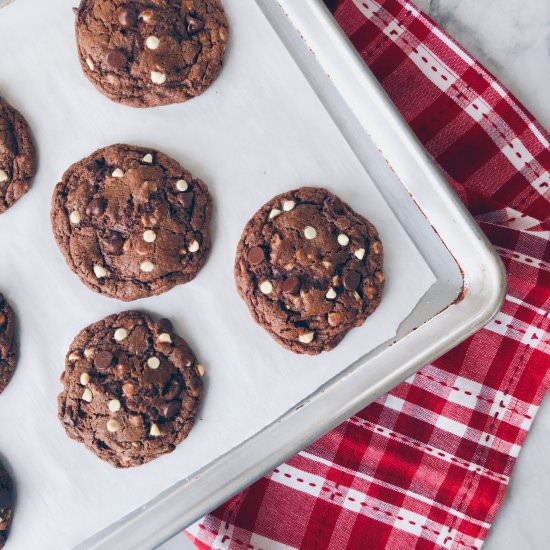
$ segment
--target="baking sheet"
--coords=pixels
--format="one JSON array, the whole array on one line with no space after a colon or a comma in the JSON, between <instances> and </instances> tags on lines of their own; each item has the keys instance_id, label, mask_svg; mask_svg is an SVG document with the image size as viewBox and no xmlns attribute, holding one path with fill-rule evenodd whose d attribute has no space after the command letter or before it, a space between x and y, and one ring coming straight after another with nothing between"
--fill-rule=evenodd
<instances>
[{"instance_id":1,"label":"baking sheet","mask_svg":"<svg viewBox=\"0 0 550 550\"><path fill-rule=\"evenodd\" d=\"M10 542L16 548L68 548L98 531L261 429L359 357L389 338L436 279L256 5L240 0L224 0L232 30L225 70L207 94L186 104L141 111L113 104L95 91L82 74L75 54L72 10L65 0L18 0L0 11L0 92L24 113L32 128L39 151L39 171L30 193L0 219L0 289L12 302L20 321L20 359L16 376L0 398L0 452L16 476L18 501ZM127 305L92 293L70 272L54 242L49 223L51 190L67 167L95 149L117 141L155 147L171 155L208 183L215 202L214 244L210 258L197 279L166 294ZM254 323L237 295L232 278L234 251L244 224L260 205L277 193L304 184L327 186L377 225L386 249L386 296L376 313L360 328L353 331L335 351L315 358L297 356L282 349ZM197 423L189 438L172 454L136 469L118 471L100 461L82 446L68 439L56 417L56 396L61 387L58 379L68 345L79 330L104 316L131 307L173 319L177 332L187 339L208 369L206 394Z\"/></svg>"}]
</instances>

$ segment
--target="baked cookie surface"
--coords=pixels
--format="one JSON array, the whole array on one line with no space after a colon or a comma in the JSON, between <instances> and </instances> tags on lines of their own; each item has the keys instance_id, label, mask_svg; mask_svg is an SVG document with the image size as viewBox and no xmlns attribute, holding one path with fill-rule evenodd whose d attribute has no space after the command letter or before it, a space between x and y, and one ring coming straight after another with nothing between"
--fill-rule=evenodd
<instances>
[{"instance_id":1,"label":"baked cookie surface","mask_svg":"<svg viewBox=\"0 0 550 550\"><path fill-rule=\"evenodd\" d=\"M2 294L0 294L0 394L4 390L11 379L15 370L17 357L17 352L14 337L14 329L15 319L13 310L7 302Z\"/></svg>"},{"instance_id":2,"label":"baked cookie surface","mask_svg":"<svg viewBox=\"0 0 550 550\"><path fill-rule=\"evenodd\" d=\"M304 354L316 354L333 349L352 328L362 325L365 320L379 305L384 285L382 245L375 227L336 196L323 188L304 187L277 196L262 207L246 225L237 249L234 275L238 291L257 323L267 330L275 340L291 351Z\"/></svg>"},{"instance_id":3,"label":"baked cookie surface","mask_svg":"<svg viewBox=\"0 0 550 550\"><path fill-rule=\"evenodd\" d=\"M11 523L13 514L14 496L12 481L1 462L0 463L0 549L3 548L7 540L9 528Z\"/></svg>"},{"instance_id":4,"label":"baked cookie surface","mask_svg":"<svg viewBox=\"0 0 550 550\"><path fill-rule=\"evenodd\" d=\"M205 263L210 246L210 224L212 204L207 187L200 179L196 179L175 160L153 149L119 144L101 149L70 167L54 190L52 202L51 219L54 236L70 267L86 285L97 292L126 301L159 294L194 278Z\"/></svg>"},{"instance_id":5,"label":"baked cookie surface","mask_svg":"<svg viewBox=\"0 0 550 550\"><path fill-rule=\"evenodd\" d=\"M197 363L195 355L183 339L174 334L171 323L166 318L155 322L147 315L132 310L116 315L112 315L87 327L74 339L66 356L65 370L60 378L64 388L58 399L58 415L69 437L82 443L100 458L116 467L125 468L143 464L174 450L177 445L186 438L193 425L202 394L201 368Z\"/></svg>"},{"instance_id":6,"label":"baked cookie surface","mask_svg":"<svg viewBox=\"0 0 550 550\"><path fill-rule=\"evenodd\" d=\"M28 125L20 113L0 97L0 213L4 212L26 193L29 188L28 180L36 174L36 158L35 151Z\"/></svg>"},{"instance_id":7,"label":"baked cookie surface","mask_svg":"<svg viewBox=\"0 0 550 550\"><path fill-rule=\"evenodd\" d=\"M220 0L164 0L160 1L138 0L130 2L123 0L82 0L76 14L76 32L78 52L82 68L88 79L105 95L114 101L135 107L149 107L182 102L202 94L213 82L220 73L228 38L228 24Z\"/></svg>"}]
</instances>

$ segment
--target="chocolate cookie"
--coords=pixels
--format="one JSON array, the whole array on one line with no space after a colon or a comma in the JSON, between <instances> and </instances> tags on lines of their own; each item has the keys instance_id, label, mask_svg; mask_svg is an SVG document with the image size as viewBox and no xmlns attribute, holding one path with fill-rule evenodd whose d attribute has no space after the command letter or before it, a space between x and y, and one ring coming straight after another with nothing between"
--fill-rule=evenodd
<instances>
[{"instance_id":1,"label":"chocolate cookie","mask_svg":"<svg viewBox=\"0 0 550 550\"><path fill-rule=\"evenodd\" d=\"M316 354L333 349L353 327L360 326L380 303L384 284L382 246L375 227L329 191L321 188L304 187L277 196L262 207L246 225L238 246L234 274L239 293L248 306L254 319L270 333L274 339L293 352L305 354Z\"/></svg>"},{"instance_id":2,"label":"chocolate cookie","mask_svg":"<svg viewBox=\"0 0 550 550\"><path fill-rule=\"evenodd\" d=\"M7 540L8 532L12 520L14 501L14 494L11 479L0 461L0 549L3 548Z\"/></svg>"},{"instance_id":3,"label":"chocolate cookie","mask_svg":"<svg viewBox=\"0 0 550 550\"><path fill-rule=\"evenodd\" d=\"M146 314L130 311L108 317L84 329L73 341L67 354L65 370L61 377L64 389L58 397L59 417L69 437L81 442L100 458L117 467L125 468L143 464L174 450L176 445L185 439L192 428L201 396L203 367L197 364L195 356L185 341L173 333L171 322L165 319L155 322Z\"/></svg>"},{"instance_id":4,"label":"chocolate cookie","mask_svg":"<svg viewBox=\"0 0 550 550\"><path fill-rule=\"evenodd\" d=\"M27 180L36 174L36 161L35 152L28 125L22 115L0 97L0 213L4 212L28 191L29 187Z\"/></svg>"},{"instance_id":5,"label":"chocolate cookie","mask_svg":"<svg viewBox=\"0 0 550 550\"><path fill-rule=\"evenodd\" d=\"M88 79L105 95L114 101L135 107L148 107L183 102L201 94L209 87L220 73L228 38L228 25L221 2L217 0L164 0L160 1L140 0L129 2L125 0L82 0L76 16L76 36L81 65Z\"/></svg>"},{"instance_id":6,"label":"chocolate cookie","mask_svg":"<svg viewBox=\"0 0 550 550\"><path fill-rule=\"evenodd\" d=\"M173 159L155 150L126 145L112 145L96 152L70 167L53 193L51 217L54 235L70 267L88 287L100 293L126 301L159 294L194 278L205 263L210 246L210 222L212 206L207 186L200 179L195 179Z\"/></svg>"},{"instance_id":7,"label":"chocolate cookie","mask_svg":"<svg viewBox=\"0 0 550 550\"><path fill-rule=\"evenodd\" d=\"M14 326L15 322L13 310L6 301L2 294L0 294L0 394L3 391L11 379L15 369L16 363L16 347L14 339Z\"/></svg>"}]
</instances>

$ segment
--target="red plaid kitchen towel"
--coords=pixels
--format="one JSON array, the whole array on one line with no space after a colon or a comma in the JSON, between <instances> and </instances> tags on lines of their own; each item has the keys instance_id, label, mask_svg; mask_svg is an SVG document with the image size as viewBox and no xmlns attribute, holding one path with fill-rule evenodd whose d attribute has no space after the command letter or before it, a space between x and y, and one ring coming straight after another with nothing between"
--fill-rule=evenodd
<instances>
[{"instance_id":1,"label":"red plaid kitchen towel","mask_svg":"<svg viewBox=\"0 0 550 550\"><path fill-rule=\"evenodd\" d=\"M507 268L509 289L503 309L482 331L415 375L190 528L188 535L201 548L266 550L274 548L335 549L477 549L481 547L505 494L511 471L544 394L550 384L550 136L502 85L427 17L405 0L340 0L335 17L428 150L432 154L500 254Z\"/></svg>"}]
</instances>

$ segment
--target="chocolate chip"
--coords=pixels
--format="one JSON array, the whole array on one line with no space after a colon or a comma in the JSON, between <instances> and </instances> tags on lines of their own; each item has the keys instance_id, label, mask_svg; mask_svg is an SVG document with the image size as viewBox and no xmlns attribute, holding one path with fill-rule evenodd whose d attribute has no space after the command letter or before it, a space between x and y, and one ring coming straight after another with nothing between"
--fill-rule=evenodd
<instances>
[{"instance_id":1,"label":"chocolate chip","mask_svg":"<svg viewBox=\"0 0 550 550\"><path fill-rule=\"evenodd\" d=\"M121 25L126 28L132 28L136 26L137 22L137 17L136 12L126 7L123 7L117 10L117 14L118 20Z\"/></svg>"},{"instance_id":2,"label":"chocolate chip","mask_svg":"<svg viewBox=\"0 0 550 550\"><path fill-rule=\"evenodd\" d=\"M106 253L113 255L118 255L122 254L123 248L123 239L120 233L112 232L104 237L102 241L103 247Z\"/></svg>"},{"instance_id":3,"label":"chocolate chip","mask_svg":"<svg viewBox=\"0 0 550 550\"><path fill-rule=\"evenodd\" d=\"M119 50L111 50L107 55L106 60L109 65L113 68L117 70L121 69L125 66L127 62L127 58L125 54Z\"/></svg>"},{"instance_id":4,"label":"chocolate chip","mask_svg":"<svg viewBox=\"0 0 550 550\"><path fill-rule=\"evenodd\" d=\"M247 257L251 265L257 265L261 263L265 260L265 255L264 251L261 247L255 246L249 250Z\"/></svg>"},{"instance_id":5,"label":"chocolate chip","mask_svg":"<svg viewBox=\"0 0 550 550\"><path fill-rule=\"evenodd\" d=\"M113 358L113 354L108 351L99 351L95 353L94 361L94 365L96 369L101 370L106 370L111 366Z\"/></svg>"},{"instance_id":6,"label":"chocolate chip","mask_svg":"<svg viewBox=\"0 0 550 550\"><path fill-rule=\"evenodd\" d=\"M343 277L343 285L345 289L350 291L354 290L360 285L361 277L359 273L355 271L348 271Z\"/></svg>"},{"instance_id":7,"label":"chocolate chip","mask_svg":"<svg viewBox=\"0 0 550 550\"><path fill-rule=\"evenodd\" d=\"M171 418L175 416L181 409L181 400L172 400L164 405L161 409L161 415L166 418Z\"/></svg>"},{"instance_id":8,"label":"chocolate chip","mask_svg":"<svg viewBox=\"0 0 550 550\"><path fill-rule=\"evenodd\" d=\"M95 198L90 202L86 208L86 214L89 216L99 216L105 211L106 207L106 201L101 198Z\"/></svg>"},{"instance_id":9,"label":"chocolate chip","mask_svg":"<svg viewBox=\"0 0 550 550\"><path fill-rule=\"evenodd\" d=\"M11 508L13 505L13 492L7 488L3 487L0 487L0 510L5 509ZM0 517L1 520L1 514Z\"/></svg>"},{"instance_id":10,"label":"chocolate chip","mask_svg":"<svg viewBox=\"0 0 550 550\"><path fill-rule=\"evenodd\" d=\"M173 326L170 320L165 318L163 318L158 320L156 324L158 332L162 332L171 333L173 332Z\"/></svg>"},{"instance_id":11,"label":"chocolate chip","mask_svg":"<svg viewBox=\"0 0 550 550\"><path fill-rule=\"evenodd\" d=\"M291 276L283 282L282 287L282 292L290 294L294 294L298 292L301 286L299 278L296 276Z\"/></svg>"},{"instance_id":12,"label":"chocolate chip","mask_svg":"<svg viewBox=\"0 0 550 550\"><path fill-rule=\"evenodd\" d=\"M198 18L191 15L188 15L186 19L187 25L187 30L190 35L194 34L198 32L204 28L204 22Z\"/></svg>"},{"instance_id":13,"label":"chocolate chip","mask_svg":"<svg viewBox=\"0 0 550 550\"><path fill-rule=\"evenodd\" d=\"M190 209L193 204L193 200L194 196L193 192L185 192L177 194L177 198L178 200L183 207L184 208L188 209L189 207Z\"/></svg>"}]
</instances>

